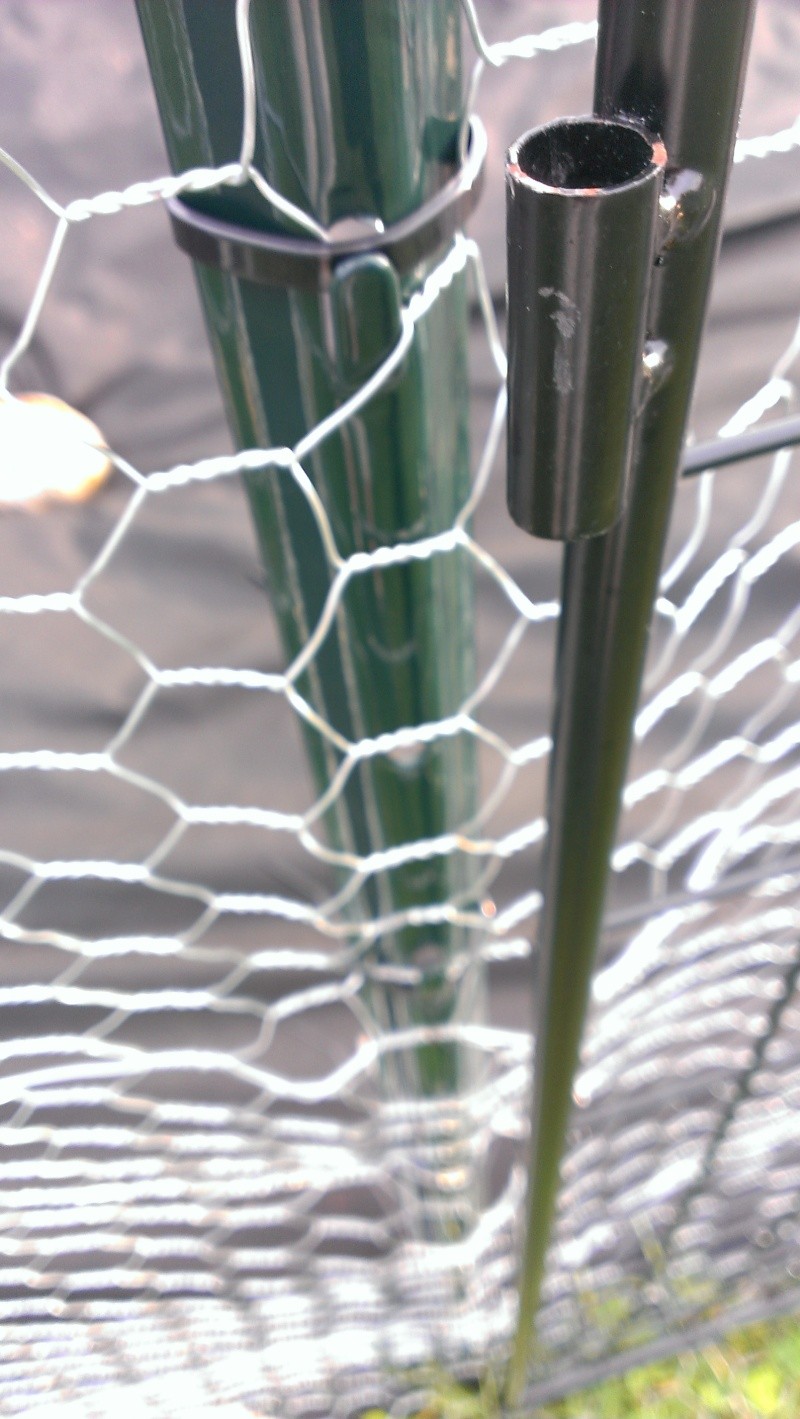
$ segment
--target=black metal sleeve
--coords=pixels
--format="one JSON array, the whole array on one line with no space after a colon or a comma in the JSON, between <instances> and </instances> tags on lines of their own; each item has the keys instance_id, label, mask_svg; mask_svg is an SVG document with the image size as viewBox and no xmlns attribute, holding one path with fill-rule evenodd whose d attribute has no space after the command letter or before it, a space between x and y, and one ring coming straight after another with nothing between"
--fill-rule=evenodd
<instances>
[{"instance_id":1,"label":"black metal sleeve","mask_svg":"<svg viewBox=\"0 0 800 1419\"><path fill-rule=\"evenodd\" d=\"M508 280L509 403L508 408L508 508L516 523L532 534L565 540L596 535L613 526L622 511L634 423L642 378L646 313L665 160L664 148L628 122L586 117L560 120L525 134L510 148L506 166Z\"/></svg>"}]
</instances>

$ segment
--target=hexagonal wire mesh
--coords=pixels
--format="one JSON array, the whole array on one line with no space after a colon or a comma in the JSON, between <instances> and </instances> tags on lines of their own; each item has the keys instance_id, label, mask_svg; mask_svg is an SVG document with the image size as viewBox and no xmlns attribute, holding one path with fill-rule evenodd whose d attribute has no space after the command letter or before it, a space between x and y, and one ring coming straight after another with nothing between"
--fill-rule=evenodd
<instances>
[{"instance_id":1,"label":"hexagonal wire mesh","mask_svg":"<svg viewBox=\"0 0 800 1419\"><path fill-rule=\"evenodd\" d=\"M504 418L504 356L476 242L459 235L404 308L401 342L373 380L292 450L257 448L146 473L115 453L116 478L96 504L4 517L3 849L2 1244L0 1413L119 1414L347 1413L375 1401L410 1406L408 1370L432 1359L466 1369L504 1354L513 1323L531 1044L527 1023L531 948L539 902L531 856L542 841L549 674L557 609L553 557L531 555L503 522L496 457ZM682 485L659 602L590 1017L541 1320L533 1393L565 1391L579 1378L676 1344L684 1333L798 1302L799 896L798 832L797 477L789 451ZM344 556L306 466L315 447L341 425L353 424L434 316L441 293L467 274L482 328L472 356L479 448L471 491L452 527L435 536ZM467 700L443 719L345 743L298 689L357 578L379 578L386 566L465 558L477 581L477 680ZM365 855L330 846L320 819L364 763L465 735L478 745L482 792L479 816L449 832ZM286 667L267 619L237 474L270 467L303 491L319 532L331 579L325 611L298 657ZM401 992L415 981L380 957L380 943L405 923L461 925L468 945L451 965L459 1004L445 1025L380 1027L374 985ZM236 172L185 174L62 205L17 164L10 171L53 215L57 228L25 320L2 368L7 380L48 318L48 291L83 223L238 176ZM449 853L479 864L466 897L380 916L350 909L369 878ZM472 1061L462 1097L399 1091L390 1065L433 1043ZM730 433L795 400L796 333L759 390L727 420ZM541 55L590 38L591 26L575 22L488 52L490 59ZM337 768L322 796L309 786L298 723L310 723L335 749ZM795 129L740 143L739 159L798 145ZM489 1014L474 1007L479 970L488 978Z\"/></svg>"}]
</instances>

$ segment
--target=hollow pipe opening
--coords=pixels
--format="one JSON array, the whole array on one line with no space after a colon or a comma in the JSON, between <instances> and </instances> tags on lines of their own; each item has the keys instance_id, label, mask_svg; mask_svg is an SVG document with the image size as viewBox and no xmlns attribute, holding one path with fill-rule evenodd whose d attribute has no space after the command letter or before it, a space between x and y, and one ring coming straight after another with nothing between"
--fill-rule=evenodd
<instances>
[{"instance_id":1,"label":"hollow pipe opening","mask_svg":"<svg viewBox=\"0 0 800 1419\"><path fill-rule=\"evenodd\" d=\"M646 175L659 157L657 150L643 133L626 123L594 118L576 118L556 121L526 134L511 151L511 159L519 174L548 189L592 194L602 190L622 186Z\"/></svg>"},{"instance_id":2,"label":"hollow pipe opening","mask_svg":"<svg viewBox=\"0 0 800 1419\"><path fill-rule=\"evenodd\" d=\"M534 535L567 540L598 535L611 528L623 510L634 422L640 405L647 309L666 156L664 145L625 120L578 117L557 121L523 135L510 150L506 170L508 275L508 506L516 523Z\"/></svg>"}]
</instances>

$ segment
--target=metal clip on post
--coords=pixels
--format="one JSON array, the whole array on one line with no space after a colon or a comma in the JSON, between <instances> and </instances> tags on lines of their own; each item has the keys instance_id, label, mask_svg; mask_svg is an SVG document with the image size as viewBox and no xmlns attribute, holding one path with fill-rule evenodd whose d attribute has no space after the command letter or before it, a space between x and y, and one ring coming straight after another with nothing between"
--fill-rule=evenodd
<instances>
[{"instance_id":1,"label":"metal clip on post","mask_svg":"<svg viewBox=\"0 0 800 1419\"><path fill-rule=\"evenodd\" d=\"M627 121L586 117L560 120L524 134L510 149L506 169L508 268L509 409L508 418L508 508L516 523L535 536L565 540L597 535L613 526L622 512L630 460L633 427L644 371L645 322L666 156L664 146Z\"/></svg>"},{"instance_id":2,"label":"metal clip on post","mask_svg":"<svg viewBox=\"0 0 800 1419\"><path fill-rule=\"evenodd\" d=\"M447 244L466 221L482 193L487 145L486 131L479 118L471 116L464 162L438 191L411 214L388 226L379 225L366 232L358 221L340 224L354 229L327 242L252 229L212 217L179 198L168 199L167 204L177 245L194 259L253 282L310 291L324 291L334 285L341 267L352 270L352 263L361 258L386 257L397 276L402 277Z\"/></svg>"}]
</instances>

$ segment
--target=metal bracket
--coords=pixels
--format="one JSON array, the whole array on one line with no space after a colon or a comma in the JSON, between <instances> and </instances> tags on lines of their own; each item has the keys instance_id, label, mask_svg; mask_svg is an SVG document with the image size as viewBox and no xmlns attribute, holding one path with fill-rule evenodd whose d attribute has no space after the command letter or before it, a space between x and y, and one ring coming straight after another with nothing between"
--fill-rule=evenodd
<instances>
[{"instance_id":1,"label":"metal bracket","mask_svg":"<svg viewBox=\"0 0 800 1419\"><path fill-rule=\"evenodd\" d=\"M452 238L474 208L482 190L487 141L484 126L476 116L471 117L465 159L454 175L435 195L409 215L386 227L353 237L327 242L257 231L210 217L178 198L166 200L177 245L196 261L217 267L245 280L319 292L330 286L338 263L365 254L384 254L399 275L405 274Z\"/></svg>"}]
</instances>

